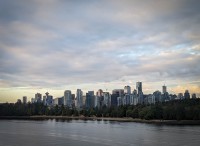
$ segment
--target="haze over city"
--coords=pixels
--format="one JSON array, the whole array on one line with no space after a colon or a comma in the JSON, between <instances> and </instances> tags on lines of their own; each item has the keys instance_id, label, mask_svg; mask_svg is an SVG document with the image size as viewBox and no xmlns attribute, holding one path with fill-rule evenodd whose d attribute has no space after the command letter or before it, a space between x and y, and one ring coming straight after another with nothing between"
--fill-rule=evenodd
<instances>
[{"instance_id":1,"label":"haze over city","mask_svg":"<svg viewBox=\"0 0 200 146\"><path fill-rule=\"evenodd\" d=\"M168 86L168 92L173 94L182 93L187 89L191 93L196 93L198 97L200 94L200 12L199 8L200 1L196 0L145 0L141 1L133 0L103 0L99 1L91 0L78 0L74 1L52 0L36 0L28 1L24 0L6 1L0 0L0 102L14 102L23 96L33 97L35 93L39 92L43 94L47 91L55 97L63 96L65 90L71 90L75 93L78 88L84 91L102 89L105 91L122 88L127 85L134 89L137 81L143 82L143 92L148 94L161 89L164 84Z\"/></svg>"}]
</instances>

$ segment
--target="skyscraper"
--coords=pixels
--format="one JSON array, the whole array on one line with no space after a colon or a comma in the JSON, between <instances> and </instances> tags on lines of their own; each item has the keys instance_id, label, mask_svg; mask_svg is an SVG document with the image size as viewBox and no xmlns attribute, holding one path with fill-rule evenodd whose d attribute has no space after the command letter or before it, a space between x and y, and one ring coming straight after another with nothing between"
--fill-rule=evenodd
<instances>
[{"instance_id":1,"label":"skyscraper","mask_svg":"<svg viewBox=\"0 0 200 146\"><path fill-rule=\"evenodd\" d=\"M137 93L138 98L138 102L139 104L143 104L144 100L143 92L142 91L142 82L136 82L136 87L137 91L138 95Z\"/></svg>"},{"instance_id":2,"label":"skyscraper","mask_svg":"<svg viewBox=\"0 0 200 146\"><path fill-rule=\"evenodd\" d=\"M118 104L118 97L119 97L123 98L124 96L124 89L115 89L112 91L111 100L111 106L117 106Z\"/></svg>"},{"instance_id":3,"label":"skyscraper","mask_svg":"<svg viewBox=\"0 0 200 146\"><path fill-rule=\"evenodd\" d=\"M127 86L124 87L124 94L131 94L131 87L127 85Z\"/></svg>"},{"instance_id":4,"label":"skyscraper","mask_svg":"<svg viewBox=\"0 0 200 146\"><path fill-rule=\"evenodd\" d=\"M36 93L35 96L35 102L40 103L42 102L42 94L38 93Z\"/></svg>"},{"instance_id":5,"label":"skyscraper","mask_svg":"<svg viewBox=\"0 0 200 146\"><path fill-rule=\"evenodd\" d=\"M162 91L164 95L167 91L167 86L163 85L162 87Z\"/></svg>"},{"instance_id":6,"label":"skyscraper","mask_svg":"<svg viewBox=\"0 0 200 146\"><path fill-rule=\"evenodd\" d=\"M124 95L124 89L114 89L113 91L112 89L112 94L117 94L119 98L120 97L123 97Z\"/></svg>"},{"instance_id":7,"label":"skyscraper","mask_svg":"<svg viewBox=\"0 0 200 146\"><path fill-rule=\"evenodd\" d=\"M100 89L96 92L96 96L100 97L103 96L103 91L104 90Z\"/></svg>"},{"instance_id":8,"label":"skyscraper","mask_svg":"<svg viewBox=\"0 0 200 146\"><path fill-rule=\"evenodd\" d=\"M23 104L26 104L27 102L27 96L23 96Z\"/></svg>"},{"instance_id":9,"label":"skyscraper","mask_svg":"<svg viewBox=\"0 0 200 146\"><path fill-rule=\"evenodd\" d=\"M196 94L194 92L192 95L192 98L196 99L194 98L196 98Z\"/></svg>"},{"instance_id":10,"label":"skyscraper","mask_svg":"<svg viewBox=\"0 0 200 146\"><path fill-rule=\"evenodd\" d=\"M94 91L88 91L88 93L86 93L86 100L85 104L86 108L89 108L87 109L92 108L93 108L95 103L95 100Z\"/></svg>"},{"instance_id":11,"label":"skyscraper","mask_svg":"<svg viewBox=\"0 0 200 146\"><path fill-rule=\"evenodd\" d=\"M185 90L184 97L186 99L190 99L190 94L188 90Z\"/></svg>"},{"instance_id":12,"label":"skyscraper","mask_svg":"<svg viewBox=\"0 0 200 146\"><path fill-rule=\"evenodd\" d=\"M141 94L142 92L142 82L137 82L136 85L136 89L139 95L140 92Z\"/></svg>"},{"instance_id":13,"label":"skyscraper","mask_svg":"<svg viewBox=\"0 0 200 146\"><path fill-rule=\"evenodd\" d=\"M110 95L109 92L105 92L103 93L104 99L103 97L104 101L104 105L107 107L110 107L111 101Z\"/></svg>"},{"instance_id":14,"label":"skyscraper","mask_svg":"<svg viewBox=\"0 0 200 146\"><path fill-rule=\"evenodd\" d=\"M77 89L76 95L77 107L78 109L82 108L83 104L83 91L82 93L81 89Z\"/></svg>"},{"instance_id":15,"label":"skyscraper","mask_svg":"<svg viewBox=\"0 0 200 146\"><path fill-rule=\"evenodd\" d=\"M71 91L69 90L65 90L64 93L64 105L70 107L72 107L72 98Z\"/></svg>"}]
</instances>

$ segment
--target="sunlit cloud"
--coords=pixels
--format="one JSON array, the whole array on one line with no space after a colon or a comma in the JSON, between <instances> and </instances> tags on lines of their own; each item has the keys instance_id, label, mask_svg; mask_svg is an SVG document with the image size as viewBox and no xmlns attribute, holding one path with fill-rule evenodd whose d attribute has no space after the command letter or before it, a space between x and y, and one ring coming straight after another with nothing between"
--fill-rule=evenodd
<instances>
[{"instance_id":1,"label":"sunlit cloud","mask_svg":"<svg viewBox=\"0 0 200 146\"><path fill-rule=\"evenodd\" d=\"M143 81L144 93L149 94L156 90L161 90L161 86L164 84L168 85L169 92L174 93L184 92L187 88L192 93L200 94L199 85L200 87L200 68L199 64L200 60L200 25L199 0L171 0L167 1L147 0L142 1L132 0L119 1L121 0L83 1L42 0L44 1L34 0L29 2L22 0L10 1L12 0L0 1L0 92L0 102L9 101L14 101L24 95L32 97L36 91L44 93L48 89L55 97L62 96L65 89L71 89L75 94L76 88L81 88L85 92L88 90L97 90L100 88L110 91L115 88L122 88L126 85L130 85L134 90L136 81Z\"/></svg>"}]
</instances>

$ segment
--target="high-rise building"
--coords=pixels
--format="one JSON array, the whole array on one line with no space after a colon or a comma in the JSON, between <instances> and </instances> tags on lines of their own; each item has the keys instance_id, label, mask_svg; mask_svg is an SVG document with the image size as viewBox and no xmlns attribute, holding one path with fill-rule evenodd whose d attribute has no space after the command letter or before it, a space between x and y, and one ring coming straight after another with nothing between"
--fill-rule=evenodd
<instances>
[{"instance_id":1,"label":"high-rise building","mask_svg":"<svg viewBox=\"0 0 200 146\"><path fill-rule=\"evenodd\" d=\"M124 87L124 94L131 94L131 87L127 85L127 86Z\"/></svg>"},{"instance_id":2,"label":"high-rise building","mask_svg":"<svg viewBox=\"0 0 200 146\"><path fill-rule=\"evenodd\" d=\"M157 90L157 92L156 90L153 94L155 98L155 102L163 102L161 94L161 92Z\"/></svg>"},{"instance_id":3,"label":"high-rise building","mask_svg":"<svg viewBox=\"0 0 200 146\"><path fill-rule=\"evenodd\" d=\"M164 95L167 91L167 86L163 85L162 87L162 91Z\"/></svg>"},{"instance_id":4,"label":"high-rise building","mask_svg":"<svg viewBox=\"0 0 200 146\"><path fill-rule=\"evenodd\" d=\"M36 93L35 96L35 102L40 103L42 102L42 94L38 93Z\"/></svg>"},{"instance_id":5,"label":"high-rise building","mask_svg":"<svg viewBox=\"0 0 200 146\"><path fill-rule=\"evenodd\" d=\"M46 105L48 106L52 106L53 104L53 96L52 95L48 95L46 98Z\"/></svg>"},{"instance_id":6,"label":"high-rise building","mask_svg":"<svg viewBox=\"0 0 200 146\"><path fill-rule=\"evenodd\" d=\"M47 99L46 95L44 96L43 97L43 104L46 105L47 105L46 100Z\"/></svg>"},{"instance_id":7,"label":"high-rise building","mask_svg":"<svg viewBox=\"0 0 200 146\"><path fill-rule=\"evenodd\" d=\"M130 105L130 94L126 94L123 99L123 105Z\"/></svg>"},{"instance_id":8,"label":"high-rise building","mask_svg":"<svg viewBox=\"0 0 200 146\"><path fill-rule=\"evenodd\" d=\"M118 98L119 96L120 98L119 94L112 94L111 97L111 106L117 106L118 104L118 100L117 102Z\"/></svg>"},{"instance_id":9,"label":"high-rise building","mask_svg":"<svg viewBox=\"0 0 200 146\"><path fill-rule=\"evenodd\" d=\"M60 106L63 105L63 98L65 97L59 97L54 99L53 100L53 105L55 106L56 105Z\"/></svg>"},{"instance_id":10,"label":"high-rise building","mask_svg":"<svg viewBox=\"0 0 200 146\"><path fill-rule=\"evenodd\" d=\"M83 107L83 91L82 93L81 89L77 89L76 95L77 107L79 109Z\"/></svg>"},{"instance_id":11,"label":"high-rise building","mask_svg":"<svg viewBox=\"0 0 200 146\"><path fill-rule=\"evenodd\" d=\"M136 89L138 94L142 93L142 82L137 82L136 85Z\"/></svg>"},{"instance_id":12,"label":"high-rise building","mask_svg":"<svg viewBox=\"0 0 200 146\"><path fill-rule=\"evenodd\" d=\"M138 101L137 90L135 89L134 88L132 96L133 100L132 98L133 102L133 105L137 105L138 103Z\"/></svg>"},{"instance_id":13,"label":"high-rise building","mask_svg":"<svg viewBox=\"0 0 200 146\"><path fill-rule=\"evenodd\" d=\"M94 91L88 91L88 93L86 93L86 98L85 107L89 109L89 108L93 108L95 105L95 100Z\"/></svg>"},{"instance_id":14,"label":"high-rise building","mask_svg":"<svg viewBox=\"0 0 200 146\"><path fill-rule=\"evenodd\" d=\"M190 94L188 90L185 90L184 97L186 99L190 99Z\"/></svg>"},{"instance_id":15,"label":"high-rise building","mask_svg":"<svg viewBox=\"0 0 200 146\"><path fill-rule=\"evenodd\" d=\"M104 90L100 89L96 92L96 96L100 96L99 97L103 96L103 91Z\"/></svg>"},{"instance_id":16,"label":"high-rise building","mask_svg":"<svg viewBox=\"0 0 200 146\"><path fill-rule=\"evenodd\" d=\"M72 95L70 90L65 90L64 93L64 106L70 107L71 109L72 105Z\"/></svg>"},{"instance_id":17,"label":"high-rise building","mask_svg":"<svg viewBox=\"0 0 200 146\"><path fill-rule=\"evenodd\" d=\"M82 95L83 101L83 105L85 108L86 102L86 95Z\"/></svg>"},{"instance_id":18,"label":"high-rise building","mask_svg":"<svg viewBox=\"0 0 200 146\"><path fill-rule=\"evenodd\" d=\"M97 96L94 96L94 107L100 108L101 107L100 103L101 105L101 97Z\"/></svg>"},{"instance_id":19,"label":"high-rise building","mask_svg":"<svg viewBox=\"0 0 200 146\"><path fill-rule=\"evenodd\" d=\"M111 100L109 92L104 92L103 95L104 100L104 104L106 107L110 107L111 101Z\"/></svg>"},{"instance_id":20,"label":"high-rise building","mask_svg":"<svg viewBox=\"0 0 200 146\"><path fill-rule=\"evenodd\" d=\"M178 93L177 99L178 98L179 99L183 99L184 95L183 97L183 93Z\"/></svg>"},{"instance_id":21,"label":"high-rise building","mask_svg":"<svg viewBox=\"0 0 200 146\"><path fill-rule=\"evenodd\" d=\"M117 106L118 104L118 97L119 97L123 98L124 96L124 89L115 89L112 91L111 100L111 106Z\"/></svg>"},{"instance_id":22,"label":"high-rise building","mask_svg":"<svg viewBox=\"0 0 200 146\"><path fill-rule=\"evenodd\" d=\"M23 104L26 104L27 102L27 96L23 96Z\"/></svg>"},{"instance_id":23,"label":"high-rise building","mask_svg":"<svg viewBox=\"0 0 200 146\"><path fill-rule=\"evenodd\" d=\"M112 89L112 94L117 94L119 98L120 97L123 97L124 95L124 89L114 89L113 91Z\"/></svg>"},{"instance_id":24,"label":"high-rise building","mask_svg":"<svg viewBox=\"0 0 200 146\"><path fill-rule=\"evenodd\" d=\"M46 91L45 96L43 96L43 104L49 106L53 106L54 102L53 97L52 95L49 95L48 91L47 93Z\"/></svg>"},{"instance_id":25,"label":"high-rise building","mask_svg":"<svg viewBox=\"0 0 200 146\"><path fill-rule=\"evenodd\" d=\"M123 105L122 98L123 97L117 97L117 106L119 106Z\"/></svg>"},{"instance_id":26,"label":"high-rise building","mask_svg":"<svg viewBox=\"0 0 200 146\"><path fill-rule=\"evenodd\" d=\"M75 98L75 94L71 94L72 100L72 107L75 107L76 103L75 104L76 99Z\"/></svg>"},{"instance_id":27,"label":"high-rise building","mask_svg":"<svg viewBox=\"0 0 200 146\"><path fill-rule=\"evenodd\" d=\"M155 96L153 94L149 94L148 96L147 94L147 103L150 104L155 104Z\"/></svg>"},{"instance_id":28,"label":"high-rise building","mask_svg":"<svg viewBox=\"0 0 200 146\"><path fill-rule=\"evenodd\" d=\"M192 98L196 99L194 98L196 98L196 94L194 92L192 95Z\"/></svg>"},{"instance_id":29,"label":"high-rise building","mask_svg":"<svg viewBox=\"0 0 200 146\"><path fill-rule=\"evenodd\" d=\"M35 103L35 98L31 98L31 103Z\"/></svg>"},{"instance_id":30,"label":"high-rise building","mask_svg":"<svg viewBox=\"0 0 200 146\"><path fill-rule=\"evenodd\" d=\"M17 103L19 104L23 103L21 101L21 99L17 99Z\"/></svg>"},{"instance_id":31,"label":"high-rise building","mask_svg":"<svg viewBox=\"0 0 200 146\"><path fill-rule=\"evenodd\" d=\"M143 104L144 102L144 98L142 90L142 82L136 82L136 87L137 91L138 101L139 104Z\"/></svg>"}]
</instances>

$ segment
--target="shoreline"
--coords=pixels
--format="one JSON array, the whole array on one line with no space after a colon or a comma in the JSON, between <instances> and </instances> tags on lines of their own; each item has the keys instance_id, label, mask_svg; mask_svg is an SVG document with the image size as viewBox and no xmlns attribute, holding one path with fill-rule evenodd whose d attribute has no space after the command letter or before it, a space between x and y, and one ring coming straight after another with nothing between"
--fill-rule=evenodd
<instances>
[{"instance_id":1,"label":"shoreline","mask_svg":"<svg viewBox=\"0 0 200 146\"><path fill-rule=\"evenodd\" d=\"M200 120L179 120L181 121L175 120L148 120L140 119L126 118L122 118L104 117L93 117L75 116L47 116L43 115L45 116L0 116L0 120L47 120L51 119L60 120L86 120L109 121L124 122L128 122L145 123L150 124L167 125L181 125L185 126L190 125L200 125Z\"/></svg>"}]
</instances>

